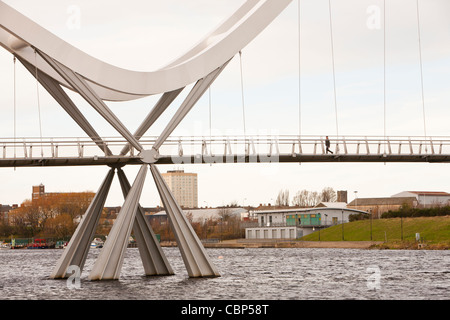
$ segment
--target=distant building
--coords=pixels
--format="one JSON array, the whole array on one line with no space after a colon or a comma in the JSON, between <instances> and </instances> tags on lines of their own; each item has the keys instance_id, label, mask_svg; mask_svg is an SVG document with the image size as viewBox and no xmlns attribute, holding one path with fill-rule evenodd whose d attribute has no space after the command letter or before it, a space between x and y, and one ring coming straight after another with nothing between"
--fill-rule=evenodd
<instances>
[{"instance_id":1,"label":"distant building","mask_svg":"<svg viewBox=\"0 0 450 320\"><path fill-rule=\"evenodd\" d=\"M359 210L371 213L374 218L379 218L384 213L391 210L397 210L406 205L412 207L416 207L418 203L416 197L383 197L379 198L356 198L346 206L353 209Z\"/></svg>"},{"instance_id":2,"label":"distant building","mask_svg":"<svg viewBox=\"0 0 450 320\"><path fill-rule=\"evenodd\" d=\"M246 209L239 207L224 207L222 208L187 209L183 210L183 211L186 216L194 222L204 223L206 219L207 220L217 220L225 217L226 216L236 217L241 220L245 220L248 215L248 211ZM146 214L146 217L151 221L156 219L162 222L167 220L167 212L163 210L158 212L150 214Z\"/></svg>"},{"instance_id":3,"label":"distant building","mask_svg":"<svg viewBox=\"0 0 450 320\"><path fill-rule=\"evenodd\" d=\"M347 191L337 191L337 202L341 202L346 203L348 202L347 197Z\"/></svg>"},{"instance_id":4,"label":"distant building","mask_svg":"<svg viewBox=\"0 0 450 320\"><path fill-rule=\"evenodd\" d=\"M18 206L17 204L11 205L13 206L8 205L4 205L0 204L0 223L8 223L8 218L9 212L17 208Z\"/></svg>"},{"instance_id":5,"label":"distant building","mask_svg":"<svg viewBox=\"0 0 450 320\"><path fill-rule=\"evenodd\" d=\"M438 191L440 192L430 191L406 191L399 193L392 196L393 198L404 197L414 197L417 201L418 205L422 207L434 207L445 206L450 205L450 194L446 192Z\"/></svg>"},{"instance_id":6,"label":"distant building","mask_svg":"<svg viewBox=\"0 0 450 320\"><path fill-rule=\"evenodd\" d=\"M184 208L198 208L198 179L196 173L185 173L184 170L173 170L166 173L162 173L162 175L169 188L173 194L179 205Z\"/></svg>"},{"instance_id":7,"label":"distant building","mask_svg":"<svg viewBox=\"0 0 450 320\"><path fill-rule=\"evenodd\" d=\"M41 184L36 186L32 186L32 201L37 200L44 197L56 196L58 195L67 196L67 197L66 201L70 201L70 195L84 194L88 195L91 199L95 196L95 194L91 192L46 192L45 189L45 185ZM78 199L74 199L75 202Z\"/></svg>"},{"instance_id":8,"label":"distant building","mask_svg":"<svg viewBox=\"0 0 450 320\"><path fill-rule=\"evenodd\" d=\"M312 208L301 208L273 210L258 210L251 213L257 216L257 225L245 229L245 233L246 239L295 239L309 234L317 230L334 225L348 222L350 214L367 213L359 210L346 208L341 205L336 207L327 207L327 206Z\"/></svg>"},{"instance_id":9,"label":"distant building","mask_svg":"<svg viewBox=\"0 0 450 320\"><path fill-rule=\"evenodd\" d=\"M39 199L39 198L44 196L45 194L45 186L41 183L40 185L36 186L32 186L32 200L34 200Z\"/></svg>"},{"instance_id":10,"label":"distant building","mask_svg":"<svg viewBox=\"0 0 450 320\"><path fill-rule=\"evenodd\" d=\"M83 192L45 192L45 187L42 183L36 186L32 186L32 202L36 203L39 199L52 199L57 201L61 201L65 204L80 207L85 206L87 210L87 208L95 196L95 193L87 191ZM77 223L81 220L81 216L76 216L72 219Z\"/></svg>"}]
</instances>

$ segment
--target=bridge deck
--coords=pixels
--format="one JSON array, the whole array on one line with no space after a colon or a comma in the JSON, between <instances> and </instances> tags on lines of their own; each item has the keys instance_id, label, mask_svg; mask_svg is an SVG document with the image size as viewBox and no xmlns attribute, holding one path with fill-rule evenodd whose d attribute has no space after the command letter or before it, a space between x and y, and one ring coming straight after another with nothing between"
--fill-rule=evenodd
<instances>
[{"instance_id":1,"label":"bridge deck","mask_svg":"<svg viewBox=\"0 0 450 320\"><path fill-rule=\"evenodd\" d=\"M404 162L417 163L421 162L434 163L445 163L450 162L450 154L444 155L360 155L353 154L339 155L304 155L280 154L271 156L263 155L258 155L246 156L242 155L222 156L200 156L202 155L177 157L171 156L161 156L155 164L198 164L221 163L279 163L324 162L381 162L385 163L390 162ZM28 167L51 166L86 166L105 165L113 167L119 167L127 165L135 165L143 163L138 156L101 156L99 157L84 157L48 158L42 157L15 159L0 159L0 167Z\"/></svg>"},{"instance_id":2,"label":"bridge deck","mask_svg":"<svg viewBox=\"0 0 450 320\"><path fill-rule=\"evenodd\" d=\"M450 161L450 138L444 137L338 137L330 137L331 143L329 154L327 150L324 137L272 136L236 136L234 137L178 137L168 139L159 150L160 155L156 164L244 163L258 163L321 162L415 162L444 163ZM105 165L114 166L120 166L143 163L136 151L132 148L124 156L119 153L126 144L125 140L118 138L106 138L99 143L86 138L71 138L45 139L18 138L14 139L4 139L0 144L0 167ZM151 149L157 137L141 138L140 142L147 149ZM112 150L113 155L107 155L106 149Z\"/></svg>"}]
</instances>

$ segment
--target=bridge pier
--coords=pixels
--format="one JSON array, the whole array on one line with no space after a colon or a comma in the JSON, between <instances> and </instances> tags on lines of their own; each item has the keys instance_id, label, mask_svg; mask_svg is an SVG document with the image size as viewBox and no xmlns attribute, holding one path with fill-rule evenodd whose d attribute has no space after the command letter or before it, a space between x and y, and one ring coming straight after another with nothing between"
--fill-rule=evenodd
<instances>
[{"instance_id":1,"label":"bridge pier","mask_svg":"<svg viewBox=\"0 0 450 320\"><path fill-rule=\"evenodd\" d=\"M138 207L138 203L143 187L147 170L147 164L142 165L132 186L127 195L124 203L109 234L107 239L89 275L89 280L110 280L119 278L123 262L124 254L128 244L129 239Z\"/></svg>"},{"instance_id":2,"label":"bridge pier","mask_svg":"<svg viewBox=\"0 0 450 320\"><path fill-rule=\"evenodd\" d=\"M103 182L82 219L58 262L53 271L50 277L54 279L62 278L66 278L70 276L67 273L68 266L75 265L80 268L80 273L84 266L91 242L94 236L95 231L99 221L101 213L113 179L115 168L110 169Z\"/></svg>"},{"instance_id":3,"label":"bridge pier","mask_svg":"<svg viewBox=\"0 0 450 320\"><path fill-rule=\"evenodd\" d=\"M159 171L154 164L150 164L150 169L156 184L159 193L167 213L173 231L184 262L189 275L189 277L216 277L220 276L219 272L209 258L201 242L174 197Z\"/></svg>"},{"instance_id":4,"label":"bridge pier","mask_svg":"<svg viewBox=\"0 0 450 320\"><path fill-rule=\"evenodd\" d=\"M155 275L172 275L174 273L153 231L145 218L144 212L142 207L138 204L135 220L133 227L133 233L135 235L146 276ZM120 167L117 172L124 196L126 198L131 188L131 187L122 169Z\"/></svg>"}]
</instances>

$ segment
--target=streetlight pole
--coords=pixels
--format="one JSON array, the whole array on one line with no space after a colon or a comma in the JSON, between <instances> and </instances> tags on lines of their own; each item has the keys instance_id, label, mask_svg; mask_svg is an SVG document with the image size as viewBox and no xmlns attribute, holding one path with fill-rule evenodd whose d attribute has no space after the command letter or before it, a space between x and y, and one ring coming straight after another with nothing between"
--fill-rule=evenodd
<instances>
[{"instance_id":1,"label":"streetlight pole","mask_svg":"<svg viewBox=\"0 0 450 320\"><path fill-rule=\"evenodd\" d=\"M341 211L341 216L342 232L342 241L344 241L344 227L343 212L343 208Z\"/></svg>"},{"instance_id":2,"label":"streetlight pole","mask_svg":"<svg viewBox=\"0 0 450 320\"><path fill-rule=\"evenodd\" d=\"M403 242L403 219L402 218L403 214L401 213L400 212L401 224L401 239Z\"/></svg>"}]
</instances>

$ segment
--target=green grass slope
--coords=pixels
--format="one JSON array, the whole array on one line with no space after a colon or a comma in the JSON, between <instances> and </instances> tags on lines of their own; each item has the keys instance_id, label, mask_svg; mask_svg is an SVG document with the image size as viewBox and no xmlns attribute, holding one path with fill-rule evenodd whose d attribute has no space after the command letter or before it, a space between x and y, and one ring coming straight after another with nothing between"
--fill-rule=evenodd
<instances>
[{"instance_id":1,"label":"green grass slope","mask_svg":"<svg viewBox=\"0 0 450 320\"><path fill-rule=\"evenodd\" d=\"M335 226L317 231L309 235L302 237L301 240L310 241L343 241L341 240L350 241L401 241L403 236L403 241L415 241L416 237L416 233L420 233L420 238L424 241L432 243L450 243L450 216L441 216L437 217L396 218L383 219L365 220L356 221Z\"/></svg>"}]
</instances>

